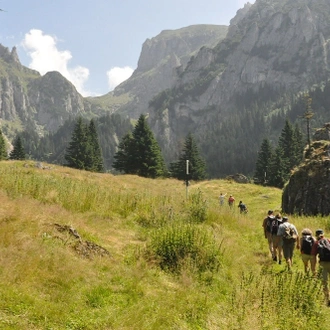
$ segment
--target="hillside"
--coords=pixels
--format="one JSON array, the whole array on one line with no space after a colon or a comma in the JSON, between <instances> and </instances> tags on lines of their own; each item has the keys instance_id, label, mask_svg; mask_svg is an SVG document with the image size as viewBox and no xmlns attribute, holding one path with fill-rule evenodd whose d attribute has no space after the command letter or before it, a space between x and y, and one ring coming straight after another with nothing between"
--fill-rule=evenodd
<instances>
[{"instance_id":1,"label":"hillside","mask_svg":"<svg viewBox=\"0 0 330 330\"><path fill-rule=\"evenodd\" d=\"M284 271L286 266L275 264L271 260L261 228L261 221L269 208L278 210L281 200L281 191L277 189L222 180L214 180L191 184L188 189L177 180L153 180L132 176L89 173L58 166L28 162L2 161L0 165L0 256L1 260L0 279L0 329L105 329L282 329L312 329L330 321L329 314L323 305L320 281L304 276L302 262L296 256L292 275ZM232 211L226 206L220 209L218 198L220 192L235 195L236 201L243 200L249 208L248 215L239 215L236 205ZM291 218L299 230L307 226L312 228L321 227L329 231L325 218Z\"/></svg>"}]
</instances>

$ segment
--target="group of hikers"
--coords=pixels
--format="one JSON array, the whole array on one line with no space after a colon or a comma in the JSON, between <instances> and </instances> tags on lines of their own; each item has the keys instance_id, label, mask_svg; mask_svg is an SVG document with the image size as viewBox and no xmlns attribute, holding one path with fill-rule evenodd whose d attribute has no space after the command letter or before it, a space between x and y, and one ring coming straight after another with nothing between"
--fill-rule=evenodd
<instances>
[{"instance_id":1,"label":"group of hikers","mask_svg":"<svg viewBox=\"0 0 330 330\"><path fill-rule=\"evenodd\" d=\"M283 254L288 270L291 272L294 249L300 250L300 254L304 265L304 269L306 273L312 272L313 275L316 276L316 271L317 259L319 259L319 263L322 275L323 283L323 288L327 304L330 308L330 294L328 286L328 279L330 272L330 240L324 237L324 233L322 229L317 229L314 236L312 231L308 228L303 229L300 236L294 224L290 223L288 217L283 216L278 212L275 216L273 211L269 210L267 215L264 219L262 225L264 231L264 235L268 242L268 247L272 257L273 261L277 262L281 265L282 261L282 254Z\"/></svg>"},{"instance_id":2,"label":"group of hikers","mask_svg":"<svg viewBox=\"0 0 330 330\"><path fill-rule=\"evenodd\" d=\"M241 201L239 201L238 207L240 210L240 214L249 212L245 204ZM234 199L233 195L230 195L228 199L228 204L230 208L234 208L233 207L235 203L235 197ZM225 198L227 194L220 193L219 200L220 206L223 206L225 202Z\"/></svg>"}]
</instances>

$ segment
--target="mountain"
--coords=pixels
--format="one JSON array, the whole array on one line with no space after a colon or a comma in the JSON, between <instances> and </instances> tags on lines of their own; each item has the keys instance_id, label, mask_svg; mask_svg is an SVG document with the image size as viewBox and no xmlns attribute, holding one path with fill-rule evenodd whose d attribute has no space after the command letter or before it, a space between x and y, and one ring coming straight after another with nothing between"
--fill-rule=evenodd
<instances>
[{"instance_id":1,"label":"mountain","mask_svg":"<svg viewBox=\"0 0 330 330\"><path fill-rule=\"evenodd\" d=\"M1 46L0 52L1 100L0 113L3 131L7 135L23 128L36 131L41 135L50 131L56 135L56 130L64 125L67 120L78 115L88 118L114 114L127 118L135 119L142 113L147 114L150 126L158 141L167 164L176 161L187 133L193 133L207 166L208 177L213 178L239 173L252 176L261 142L266 136L275 147L286 118L305 131L305 122L301 119L306 107L302 94L308 92L313 100L311 106L315 114L311 122L312 129L330 121L329 43L330 37L330 0L256 0L254 4L247 3L231 21L229 26L198 25L171 31L165 31L144 43L137 68L131 77L112 92L98 98L83 98L67 80L57 73L51 72L42 77L36 72L20 65L15 49L10 52ZM121 135L111 130L111 148L107 154L109 166ZM50 144L58 145L66 141L53 140ZM117 118L112 123L121 121ZM102 134L110 134L105 130Z\"/></svg>"},{"instance_id":2,"label":"mountain","mask_svg":"<svg viewBox=\"0 0 330 330\"><path fill-rule=\"evenodd\" d=\"M129 79L118 86L111 92L103 96L90 98L89 99L93 104L107 109L111 112L115 111L136 119L143 113L147 113L149 101L161 91L173 86L177 79L179 73L183 71L192 56L196 55L201 47L213 47L227 35L228 26L208 25L194 25L175 30L165 30L155 37L151 39L147 39L143 45L137 68Z\"/></svg>"}]
</instances>

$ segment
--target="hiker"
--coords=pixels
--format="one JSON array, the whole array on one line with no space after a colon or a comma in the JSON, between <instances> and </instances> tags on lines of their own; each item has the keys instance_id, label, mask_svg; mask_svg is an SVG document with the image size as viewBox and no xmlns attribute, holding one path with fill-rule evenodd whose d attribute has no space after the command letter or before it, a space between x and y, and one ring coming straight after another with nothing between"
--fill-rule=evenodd
<instances>
[{"instance_id":1,"label":"hiker","mask_svg":"<svg viewBox=\"0 0 330 330\"><path fill-rule=\"evenodd\" d=\"M240 208L240 212L241 214L243 213L247 213L248 211L246 205L241 201L240 200L238 207Z\"/></svg>"},{"instance_id":2,"label":"hiker","mask_svg":"<svg viewBox=\"0 0 330 330\"><path fill-rule=\"evenodd\" d=\"M313 245L311 254L313 256L311 264L311 269L314 276L316 275L316 268L317 260L316 256L319 255L319 263L322 268L322 279L323 289L327 305L330 307L330 298L328 284L328 278L330 271L330 240L324 237L324 233L322 229L318 229L315 234L316 236L316 240Z\"/></svg>"},{"instance_id":3,"label":"hiker","mask_svg":"<svg viewBox=\"0 0 330 330\"><path fill-rule=\"evenodd\" d=\"M223 206L224 204L225 197L227 194L228 193L225 194L221 193L219 197L220 206Z\"/></svg>"},{"instance_id":4,"label":"hiker","mask_svg":"<svg viewBox=\"0 0 330 330\"><path fill-rule=\"evenodd\" d=\"M232 207L235 201L235 199L231 194L228 200L228 203L229 207Z\"/></svg>"},{"instance_id":5,"label":"hiker","mask_svg":"<svg viewBox=\"0 0 330 330\"><path fill-rule=\"evenodd\" d=\"M278 261L279 264L283 263L282 262L282 238L278 239L277 236L278 229L280 224L282 224L282 217L281 213L277 213L271 224L271 229L273 248L273 261Z\"/></svg>"},{"instance_id":6,"label":"hiker","mask_svg":"<svg viewBox=\"0 0 330 330\"><path fill-rule=\"evenodd\" d=\"M271 223L275 217L274 218L273 212L274 214L273 210L269 210L266 217L265 217L263 221L262 226L264 230L264 235L268 242L268 244L269 250L273 259L273 261L275 257L273 247L273 242L271 230Z\"/></svg>"},{"instance_id":7,"label":"hiker","mask_svg":"<svg viewBox=\"0 0 330 330\"><path fill-rule=\"evenodd\" d=\"M287 264L288 269L290 272L292 268L293 258L293 253L295 245L297 249L300 249L300 244L299 235L297 230L295 226L288 221L288 217L283 217L282 220L282 224L280 224L278 229L277 236L277 242L279 243L282 238L282 244L283 254Z\"/></svg>"},{"instance_id":8,"label":"hiker","mask_svg":"<svg viewBox=\"0 0 330 330\"><path fill-rule=\"evenodd\" d=\"M309 228L304 228L301 233L300 244L301 259L302 259L304 265L304 269L306 274L309 272L313 256L311 255L313 245L316 240L312 232Z\"/></svg>"}]
</instances>

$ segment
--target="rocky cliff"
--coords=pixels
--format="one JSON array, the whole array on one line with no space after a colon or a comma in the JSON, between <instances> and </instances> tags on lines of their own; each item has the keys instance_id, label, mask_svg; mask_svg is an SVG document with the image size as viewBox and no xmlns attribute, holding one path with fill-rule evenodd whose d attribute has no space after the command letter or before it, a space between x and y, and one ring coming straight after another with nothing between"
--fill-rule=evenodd
<instances>
[{"instance_id":1,"label":"rocky cliff","mask_svg":"<svg viewBox=\"0 0 330 330\"><path fill-rule=\"evenodd\" d=\"M323 128L316 131L311 146L306 148L304 161L299 167L294 170L287 185L285 186L282 197L282 211L290 215L296 213L302 215L320 215L325 216L330 214L330 138L330 124L326 124ZM321 140L317 139L324 138Z\"/></svg>"},{"instance_id":2,"label":"rocky cliff","mask_svg":"<svg viewBox=\"0 0 330 330\"><path fill-rule=\"evenodd\" d=\"M283 0L279 1L257 0L253 5L247 4L231 22L227 36L213 49L202 48L188 64L174 87L167 93L167 97L163 95L149 109L151 126L160 140L164 142L162 146L169 156L177 147L177 141L189 132L194 132L202 140L209 125L221 127L232 117L260 101L276 103L285 93L293 95L298 92L307 90L314 84L327 80L329 76L330 51L330 2L323 0ZM269 104L263 115L267 116L273 110Z\"/></svg>"},{"instance_id":3,"label":"rocky cliff","mask_svg":"<svg viewBox=\"0 0 330 330\"><path fill-rule=\"evenodd\" d=\"M0 119L3 130L9 135L14 134L17 127L25 127L28 125L36 130L42 135L44 131L56 131L67 119L78 115L87 116L92 110L91 105L78 93L73 85L58 72L50 72L42 76L37 72L22 66L18 58L15 46L11 51L0 44L0 77L1 81L0 90Z\"/></svg>"},{"instance_id":4,"label":"rocky cliff","mask_svg":"<svg viewBox=\"0 0 330 330\"><path fill-rule=\"evenodd\" d=\"M179 74L183 71L191 57L195 55L202 47L213 47L226 36L228 27L227 26L207 25L195 25L176 30L168 30L162 31L159 35L144 42L136 70L130 78L121 84L113 91L103 97L91 99L93 103L114 105L107 108L112 112L115 111L122 114L128 115L133 118L138 118L140 114L148 112L148 104L151 99L160 92L172 86L178 78Z\"/></svg>"}]
</instances>

